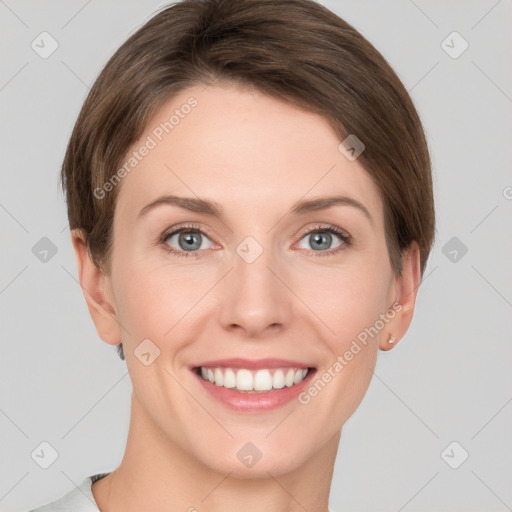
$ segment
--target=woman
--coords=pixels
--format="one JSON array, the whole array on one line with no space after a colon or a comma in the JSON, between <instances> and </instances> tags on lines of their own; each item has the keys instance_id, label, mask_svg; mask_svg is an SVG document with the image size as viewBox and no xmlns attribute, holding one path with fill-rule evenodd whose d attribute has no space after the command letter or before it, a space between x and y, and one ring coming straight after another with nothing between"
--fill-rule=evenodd
<instances>
[{"instance_id":1,"label":"woman","mask_svg":"<svg viewBox=\"0 0 512 512\"><path fill-rule=\"evenodd\" d=\"M434 238L434 209L429 153L420 120L404 86L379 52L351 26L312 0L185 0L162 10L125 42L108 63L86 98L69 143L61 171L80 282L99 337L117 347L128 368L133 386L130 427L124 459L113 473L90 476L75 490L41 510L158 511L162 510L327 511L330 485L342 426L357 408L367 390L379 350L390 350L404 336L412 319L416 295Z\"/></svg>"}]
</instances>

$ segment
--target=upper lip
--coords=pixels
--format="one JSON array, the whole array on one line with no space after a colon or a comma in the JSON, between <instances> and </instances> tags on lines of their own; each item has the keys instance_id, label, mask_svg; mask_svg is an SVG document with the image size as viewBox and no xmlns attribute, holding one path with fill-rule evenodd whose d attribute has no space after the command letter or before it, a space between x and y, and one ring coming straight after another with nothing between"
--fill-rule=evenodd
<instances>
[{"instance_id":1,"label":"upper lip","mask_svg":"<svg viewBox=\"0 0 512 512\"><path fill-rule=\"evenodd\" d=\"M312 366L298 361L278 358L248 359L244 358L231 358L227 359L223 359L206 361L191 366L191 369L201 367L215 367L236 368L259 369L269 368L288 367L305 369L312 368Z\"/></svg>"}]
</instances>

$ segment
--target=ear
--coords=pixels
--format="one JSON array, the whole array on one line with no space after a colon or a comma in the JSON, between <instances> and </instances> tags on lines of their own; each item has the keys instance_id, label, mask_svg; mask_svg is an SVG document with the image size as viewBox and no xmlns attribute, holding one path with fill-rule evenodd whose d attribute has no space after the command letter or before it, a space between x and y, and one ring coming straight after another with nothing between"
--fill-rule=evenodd
<instances>
[{"instance_id":1,"label":"ear","mask_svg":"<svg viewBox=\"0 0 512 512\"><path fill-rule=\"evenodd\" d=\"M395 279L395 293L394 304L395 316L387 325L387 329L383 331L379 343L380 350L387 351L394 347L407 331L411 323L414 311L416 298L419 286L421 282L420 257L420 250L418 244L414 241L402 255L402 274ZM395 338L393 344L389 341L391 337Z\"/></svg>"},{"instance_id":2,"label":"ear","mask_svg":"<svg viewBox=\"0 0 512 512\"><path fill-rule=\"evenodd\" d=\"M79 282L85 297L89 311L94 323L99 336L105 342L113 345L117 345L121 343L121 333L119 324L117 318L110 278L100 269L96 267L91 258L87 247L86 236L82 229L74 229L71 233L73 246L77 260L78 274Z\"/></svg>"}]
</instances>

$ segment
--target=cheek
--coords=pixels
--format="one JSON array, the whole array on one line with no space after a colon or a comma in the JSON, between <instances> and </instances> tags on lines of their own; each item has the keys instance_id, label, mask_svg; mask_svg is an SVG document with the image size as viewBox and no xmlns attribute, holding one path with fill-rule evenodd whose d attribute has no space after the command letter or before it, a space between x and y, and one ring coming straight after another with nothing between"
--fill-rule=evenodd
<instances>
[{"instance_id":1,"label":"cheek","mask_svg":"<svg viewBox=\"0 0 512 512\"><path fill-rule=\"evenodd\" d=\"M371 330L385 310L385 297L388 290L379 272L357 272L355 267L324 279L315 279L316 286L312 286L307 289L303 288L303 292L308 294L308 305L328 328L323 330L326 334L320 339L325 351L322 364L299 402L307 407L309 416L316 418L328 428L335 429L344 424L358 407L367 390L373 374L378 352L379 331Z\"/></svg>"},{"instance_id":2,"label":"cheek","mask_svg":"<svg viewBox=\"0 0 512 512\"><path fill-rule=\"evenodd\" d=\"M370 383L378 352L378 340L384 324L380 319L390 305L387 301L391 280L390 270L385 259L375 259L371 265L363 257L356 263L339 268L335 272L331 269L313 273L308 281L310 285L306 287L302 284L302 291L308 298L308 304L328 327L331 332L323 338L328 354L306 394L303 403L309 403L315 413L327 423L331 417L336 417L336 424L343 424L351 415L359 405ZM324 417L327 411L331 411Z\"/></svg>"},{"instance_id":3,"label":"cheek","mask_svg":"<svg viewBox=\"0 0 512 512\"><path fill-rule=\"evenodd\" d=\"M118 313L122 323L130 333L134 343L139 339L147 338L154 339L157 345L172 337L168 333L176 334L180 329L190 318L195 306L213 285L215 280L211 273L208 274L188 266L166 265L160 261L153 265L150 258L144 260L128 262L126 257L124 264L118 267L116 294L119 299L116 303L118 307Z\"/></svg>"},{"instance_id":4,"label":"cheek","mask_svg":"<svg viewBox=\"0 0 512 512\"><path fill-rule=\"evenodd\" d=\"M294 289L307 307L316 314L326 327L329 334L325 338L329 343L332 351L338 352L345 349L346 345L362 331L376 322L389 305L386 302L389 294L390 276L387 266L376 262L371 265L361 257L361 261L346 265L341 265L337 268L310 268L307 279L301 278L295 278Z\"/></svg>"}]
</instances>

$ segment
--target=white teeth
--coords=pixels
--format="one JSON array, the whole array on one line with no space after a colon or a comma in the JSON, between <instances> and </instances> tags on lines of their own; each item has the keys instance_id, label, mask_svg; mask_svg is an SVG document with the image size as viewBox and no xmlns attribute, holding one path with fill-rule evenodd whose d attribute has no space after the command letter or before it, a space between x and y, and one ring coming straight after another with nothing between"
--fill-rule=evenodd
<instances>
[{"instance_id":1,"label":"white teeth","mask_svg":"<svg viewBox=\"0 0 512 512\"><path fill-rule=\"evenodd\" d=\"M222 371L218 368L217 367L214 371L215 384L218 386L223 386L223 376Z\"/></svg>"},{"instance_id":2,"label":"white teeth","mask_svg":"<svg viewBox=\"0 0 512 512\"><path fill-rule=\"evenodd\" d=\"M276 389L280 389L284 387L285 385L285 379L284 374L282 370L279 369L274 373L272 386Z\"/></svg>"},{"instance_id":3,"label":"white teeth","mask_svg":"<svg viewBox=\"0 0 512 512\"><path fill-rule=\"evenodd\" d=\"M296 384L302 381L303 379L303 375L302 370L298 369L299 370L296 370L294 377L294 384Z\"/></svg>"},{"instance_id":4,"label":"white teeth","mask_svg":"<svg viewBox=\"0 0 512 512\"><path fill-rule=\"evenodd\" d=\"M265 369L256 370L223 368L220 367L212 368L201 367L200 372L202 378L209 381L217 386L228 388L235 388L239 391L246 391L265 392L274 389L281 389L285 387L290 387L301 382L307 376L308 369L287 368Z\"/></svg>"},{"instance_id":5,"label":"white teeth","mask_svg":"<svg viewBox=\"0 0 512 512\"><path fill-rule=\"evenodd\" d=\"M266 391L270 390L273 386L273 380L269 370L258 370L254 378L254 390L259 391Z\"/></svg>"},{"instance_id":6,"label":"white teeth","mask_svg":"<svg viewBox=\"0 0 512 512\"><path fill-rule=\"evenodd\" d=\"M235 374L232 369L227 369L224 374L224 378L223 385L226 388L234 388L236 385L236 378Z\"/></svg>"},{"instance_id":7,"label":"white teeth","mask_svg":"<svg viewBox=\"0 0 512 512\"><path fill-rule=\"evenodd\" d=\"M291 387L294 383L294 380L295 372L293 369L289 369L287 373L286 372L285 383L287 387Z\"/></svg>"},{"instance_id":8,"label":"white teeth","mask_svg":"<svg viewBox=\"0 0 512 512\"><path fill-rule=\"evenodd\" d=\"M247 370L242 369L237 371L236 378L236 388L239 390L248 391L253 390L253 378L251 372Z\"/></svg>"}]
</instances>

